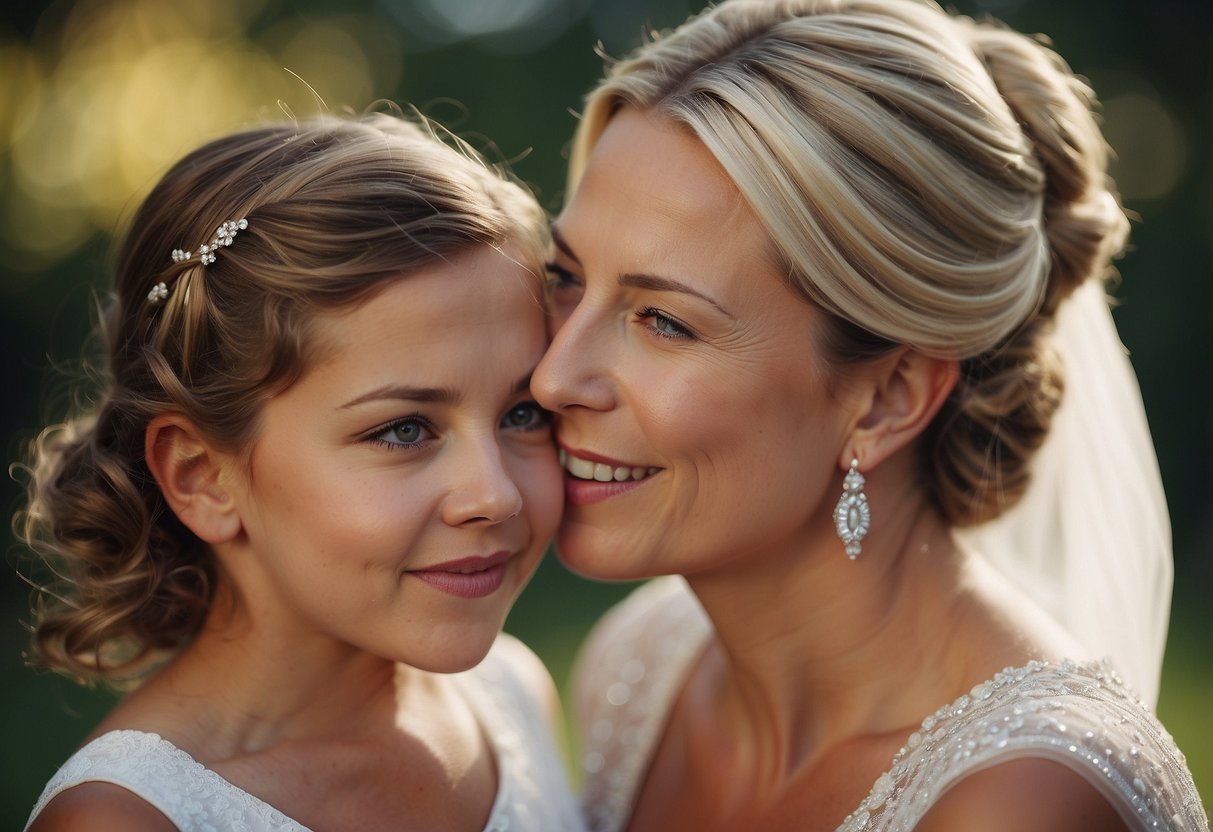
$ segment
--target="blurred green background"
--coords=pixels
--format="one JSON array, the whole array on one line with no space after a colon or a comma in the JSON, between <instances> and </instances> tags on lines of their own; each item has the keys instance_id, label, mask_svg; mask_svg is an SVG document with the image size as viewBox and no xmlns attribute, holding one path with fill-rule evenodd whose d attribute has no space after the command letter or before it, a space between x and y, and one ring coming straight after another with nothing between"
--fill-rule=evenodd
<instances>
[{"instance_id":1,"label":"blurred green background","mask_svg":"<svg viewBox=\"0 0 1213 832\"><path fill-rule=\"evenodd\" d=\"M202 141L264 118L348 107L361 110L379 98L414 104L496 158L508 160L553 212L561 205L565 153L579 102L603 69L594 45L615 56L638 44L645 29L671 27L699 8L700 0L88 0L34 3L10 0L0 14L0 295L4 457L14 461L40 424L61 417L68 394L54 366L75 361L88 323L91 292L103 284L114 234L145 191L172 160ZM1123 259L1118 324L1138 370L1171 506L1176 548L1175 602L1159 712L1186 754L1207 806L1213 798L1213 561L1213 418L1211 258L1210 71L1213 13L1207 0L967 0L955 6L965 14L994 14L1020 30L1046 32L1077 70L1089 77L1105 104L1106 132L1119 157L1113 168L1128 207L1139 215L1131 252ZM15 572L21 554L8 536L0 590L0 828L19 828L43 784L113 699L23 667L29 592ZM577 645L598 614L627 588L577 581L549 557L507 625L537 650L563 686ZM20 488L5 477L0 502L9 514L19 503Z\"/></svg>"}]
</instances>

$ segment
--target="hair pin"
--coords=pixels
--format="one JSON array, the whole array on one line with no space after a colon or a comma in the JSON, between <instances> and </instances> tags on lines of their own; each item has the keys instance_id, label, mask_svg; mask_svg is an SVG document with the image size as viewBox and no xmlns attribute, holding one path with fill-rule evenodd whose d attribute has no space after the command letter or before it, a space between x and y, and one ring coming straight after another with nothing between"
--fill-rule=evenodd
<instances>
[{"instance_id":1,"label":"hair pin","mask_svg":"<svg viewBox=\"0 0 1213 832\"><path fill-rule=\"evenodd\" d=\"M248 222L245 217L238 220L229 220L221 223L211 241L200 246L197 254L200 265L205 266L215 262L217 250L221 247L230 246L239 232L248 228ZM147 296L148 301L154 304L162 303L168 296L168 288L166 282L158 282L149 292ZM171 259L175 264L190 260L194 256L193 252L177 248L172 250Z\"/></svg>"}]
</instances>

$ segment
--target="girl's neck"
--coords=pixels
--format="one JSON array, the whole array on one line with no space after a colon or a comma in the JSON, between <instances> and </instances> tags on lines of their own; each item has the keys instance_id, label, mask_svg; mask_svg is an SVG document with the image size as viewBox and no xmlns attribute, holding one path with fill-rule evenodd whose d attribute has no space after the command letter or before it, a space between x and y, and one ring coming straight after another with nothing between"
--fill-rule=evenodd
<instances>
[{"instance_id":1,"label":"girl's neck","mask_svg":"<svg viewBox=\"0 0 1213 832\"><path fill-rule=\"evenodd\" d=\"M276 632L276 624L241 614L231 599L221 592L199 634L105 722L126 720L166 736L200 759L218 759L259 751L280 742L363 732L383 723L371 716L380 712L389 726L400 687L425 687L429 675L400 665L324 636L308 639Z\"/></svg>"}]
</instances>

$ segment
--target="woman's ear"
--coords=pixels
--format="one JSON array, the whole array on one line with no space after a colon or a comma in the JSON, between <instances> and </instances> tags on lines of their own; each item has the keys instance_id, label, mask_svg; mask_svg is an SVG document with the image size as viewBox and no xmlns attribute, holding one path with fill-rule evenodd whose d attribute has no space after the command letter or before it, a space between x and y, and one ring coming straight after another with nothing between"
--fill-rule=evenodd
<instances>
[{"instance_id":1,"label":"woman's ear","mask_svg":"<svg viewBox=\"0 0 1213 832\"><path fill-rule=\"evenodd\" d=\"M871 469L920 436L936 415L957 383L959 376L959 362L954 359L932 358L906 346L875 365L879 373L873 378L866 407L859 414L840 465L844 469L848 467L852 458L859 458L864 469Z\"/></svg>"},{"instance_id":2,"label":"woman's ear","mask_svg":"<svg viewBox=\"0 0 1213 832\"><path fill-rule=\"evenodd\" d=\"M217 452L205 439L193 423L181 414L166 414L152 419L145 432L145 455L148 466L170 508L181 521L202 540L210 544L224 543L233 539L243 528L236 504L223 476L224 466L231 463L230 456Z\"/></svg>"}]
</instances>

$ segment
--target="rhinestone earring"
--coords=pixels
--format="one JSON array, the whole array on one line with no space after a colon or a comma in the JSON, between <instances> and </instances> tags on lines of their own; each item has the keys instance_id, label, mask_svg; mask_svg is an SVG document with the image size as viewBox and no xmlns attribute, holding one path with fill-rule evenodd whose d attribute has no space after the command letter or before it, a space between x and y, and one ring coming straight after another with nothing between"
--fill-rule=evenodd
<instances>
[{"instance_id":1,"label":"rhinestone earring","mask_svg":"<svg viewBox=\"0 0 1213 832\"><path fill-rule=\"evenodd\" d=\"M844 545L847 556L853 561L861 554L861 541L869 531L871 519L870 509L863 488L865 480L858 470L858 458L852 458L849 470L844 479L843 492L834 511L834 518L837 533Z\"/></svg>"}]
</instances>

